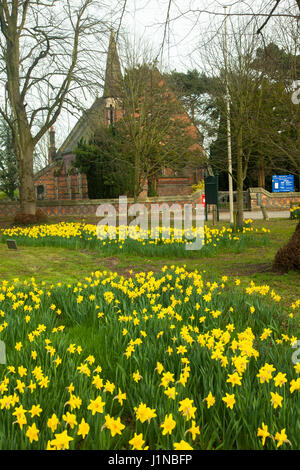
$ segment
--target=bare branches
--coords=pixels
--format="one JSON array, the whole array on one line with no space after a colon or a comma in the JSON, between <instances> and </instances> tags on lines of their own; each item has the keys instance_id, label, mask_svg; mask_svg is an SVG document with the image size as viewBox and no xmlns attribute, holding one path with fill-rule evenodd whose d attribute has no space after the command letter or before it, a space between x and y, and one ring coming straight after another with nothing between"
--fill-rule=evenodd
<instances>
[{"instance_id":1,"label":"bare branches","mask_svg":"<svg viewBox=\"0 0 300 470\"><path fill-rule=\"evenodd\" d=\"M24 27L26 19L26 17L30 2L30 0L25 0L23 3L22 11L22 15L21 22L18 29L17 35L20 36L21 33Z\"/></svg>"},{"instance_id":2,"label":"bare branches","mask_svg":"<svg viewBox=\"0 0 300 470\"><path fill-rule=\"evenodd\" d=\"M32 64L29 68L26 74L25 80L23 88L21 92L21 99L24 99L26 92L28 88L29 81L31 77L31 74L33 70L39 63L42 59L46 57L50 50L50 43L49 39L47 35L44 31L39 30L36 28L33 29L37 32L38 32L43 35L44 38L46 43L46 48L40 51L39 55L34 59Z\"/></svg>"},{"instance_id":3,"label":"bare branches","mask_svg":"<svg viewBox=\"0 0 300 470\"><path fill-rule=\"evenodd\" d=\"M120 17L119 23L116 34L116 41L118 41L118 38L120 30L124 16L127 4L127 0L124 0L124 1Z\"/></svg>"},{"instance_id":4,"label":"bare branches","mask_svg":"<svg viewBox=\"0 0 300 470\"><path fill-rule=\"evenodd\" d=\"M162 42L160 49L157 55L157 58L159 54L161 51L161 55L163 54L164 44L166 39L167 29L169 25L170 17L170 13L172 0L169 0L168 5L166 17L164 28L164 30Z\"/></svg>"},{"instance_id":5,"label":"bare branches","mask_svg":"<svg viewBox=\"0 0 300 470\"><path fill-rule=\"evenodd\" d=\"M8 91L0 94L0 114L9 124L13 132L15 151L18 159L20 174L22 209L31 214L35 208L35 193L33 177L33 150L40 140L55 122L64 107L70 105L77 107L76 92L85 98L86 91L99 84L101 77L102 40L106 38L107 29L106 21L109 9L114 8L114 16L118 16L121 9L120 28L125 11L127 0L124 0L123 8L118 7L118 0L76 0L57 0L53 1L33 0L1 0L0 5L0 88Z\"/></svg>"},{"instance_id":6,"label":"bare branches","mask_svg":"<svg viewBox=\"0 0 300 470\"><path fill-rule=\"evenodd\" d=\"M274 12L277 8L281 0L276 0L275 3L275 4L271 11L268 15L267 18L261 26L257 31L257 32L255 33L260 34L262 30L266 25L268 23Z\"/></svg>"}]
</instances>

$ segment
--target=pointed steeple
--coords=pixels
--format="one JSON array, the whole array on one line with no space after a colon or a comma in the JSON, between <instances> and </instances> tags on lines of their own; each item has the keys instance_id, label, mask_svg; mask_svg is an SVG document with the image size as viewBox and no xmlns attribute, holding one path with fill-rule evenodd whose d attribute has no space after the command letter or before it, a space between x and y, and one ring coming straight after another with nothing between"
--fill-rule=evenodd
<instances>
[{"instance_id":1,"label":"pointed steeple","mask_svg":"<svg viewBox=\"0 0 300 470\"><path fill-rule=\"evenodd\" d=\"M103 98L116 98L121 95L118 92L120 89L122 81L122 76L120 63L118 54L113 30L111 30L106 66L105 80Z\"/></svg>"}]
</instances>

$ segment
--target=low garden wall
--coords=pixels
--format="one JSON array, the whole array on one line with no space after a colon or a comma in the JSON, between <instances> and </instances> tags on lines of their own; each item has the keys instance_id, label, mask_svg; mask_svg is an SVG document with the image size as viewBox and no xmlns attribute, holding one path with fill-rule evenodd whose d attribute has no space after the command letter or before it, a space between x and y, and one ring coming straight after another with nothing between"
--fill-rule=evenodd
<instances>
[{"instance_id":1,"label":"low garden wall","mask_svg":"<svg viewBox=\"0 0 300 470\"><path fill-rule=\"evenodd\" d=\"M110 204L114 206L118 215L119 209L119 199L100 199L94 200L86 199L84 200L59 200L37 201L37 207L41 208L48 217L68 217L72 216L79 217L83 217L96 216L96 212L99 206L105 204ZM197 204L201 204L202 191L197 191L191 195L171 196L164 196L139 199L137 202L146 206L149 211L152 204L167 204L170 208L173 204L177 204L183 209L185 204L191 204L194 210ZM19 204L16 202L3 202L0 203L0 217L5 218L13 218L19 210ZM127 198L127 205L128 209L134 204L134 200L131 198Z\"/></svg>"},{"instance_id":2,"label":"low garden wall","mask_svg":"<svg viewBox=\"0 0 300 470\"><path fill-rule=\"evenodd\" d=\"M113 205L118 213L119 209L119 199L99 199L95 200L85 199L80 200L76 199L64 199L62 200L43 200L37 201L37 206L49 217L91 217L96 216L97 208L102 204L109 204ZM286 210L295 205L300 205L300 192L278 193L271 193L262 188L248 188L250 202L249 207L250 210L258 210L262 205L271 210ZM201 204L202 191L197 191L190 195L163 196L139 199L137 203L143 203L149 211L152 204L167 204L170 208L173 204L177 204L183 209L185 204L191 204L194 209L197 204ZM13 218L19 210L19 202L1 201L0 206L0 218ZM128 209L135 201L131 198L127 198Z\"/></svg>"}]
</instances>

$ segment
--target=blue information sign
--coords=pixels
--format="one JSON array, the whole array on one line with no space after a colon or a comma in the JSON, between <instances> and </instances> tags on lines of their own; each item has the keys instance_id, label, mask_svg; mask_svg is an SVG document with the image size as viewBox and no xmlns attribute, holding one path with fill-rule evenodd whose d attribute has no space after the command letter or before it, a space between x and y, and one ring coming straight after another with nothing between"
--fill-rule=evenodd
<instances>
[{"instance_id":1,"label":"blue information sign","mask_svg":"<svg viewBox=\"0 0 300 470\"><path fill-rule=\"evenodd\" d=\"M273 175L272 178L272 192L293 192L294 190L294 175Z\"/></svg>"}]
</instances>

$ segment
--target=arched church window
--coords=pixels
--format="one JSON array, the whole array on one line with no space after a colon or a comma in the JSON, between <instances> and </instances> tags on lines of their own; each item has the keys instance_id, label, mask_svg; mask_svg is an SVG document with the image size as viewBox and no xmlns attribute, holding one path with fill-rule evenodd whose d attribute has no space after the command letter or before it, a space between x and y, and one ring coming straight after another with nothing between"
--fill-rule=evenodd
<instances>
[{"instance_id":1,"label":"arched church window","mask_svg":"<svg viewBox=\"0 0 300 470\"><path fill-rule=\"evenodd\" d=\"M45 191L44 185L38 185L37 188L37 199L40 200L44 199Z\"/></svg>"}]
</instances>

